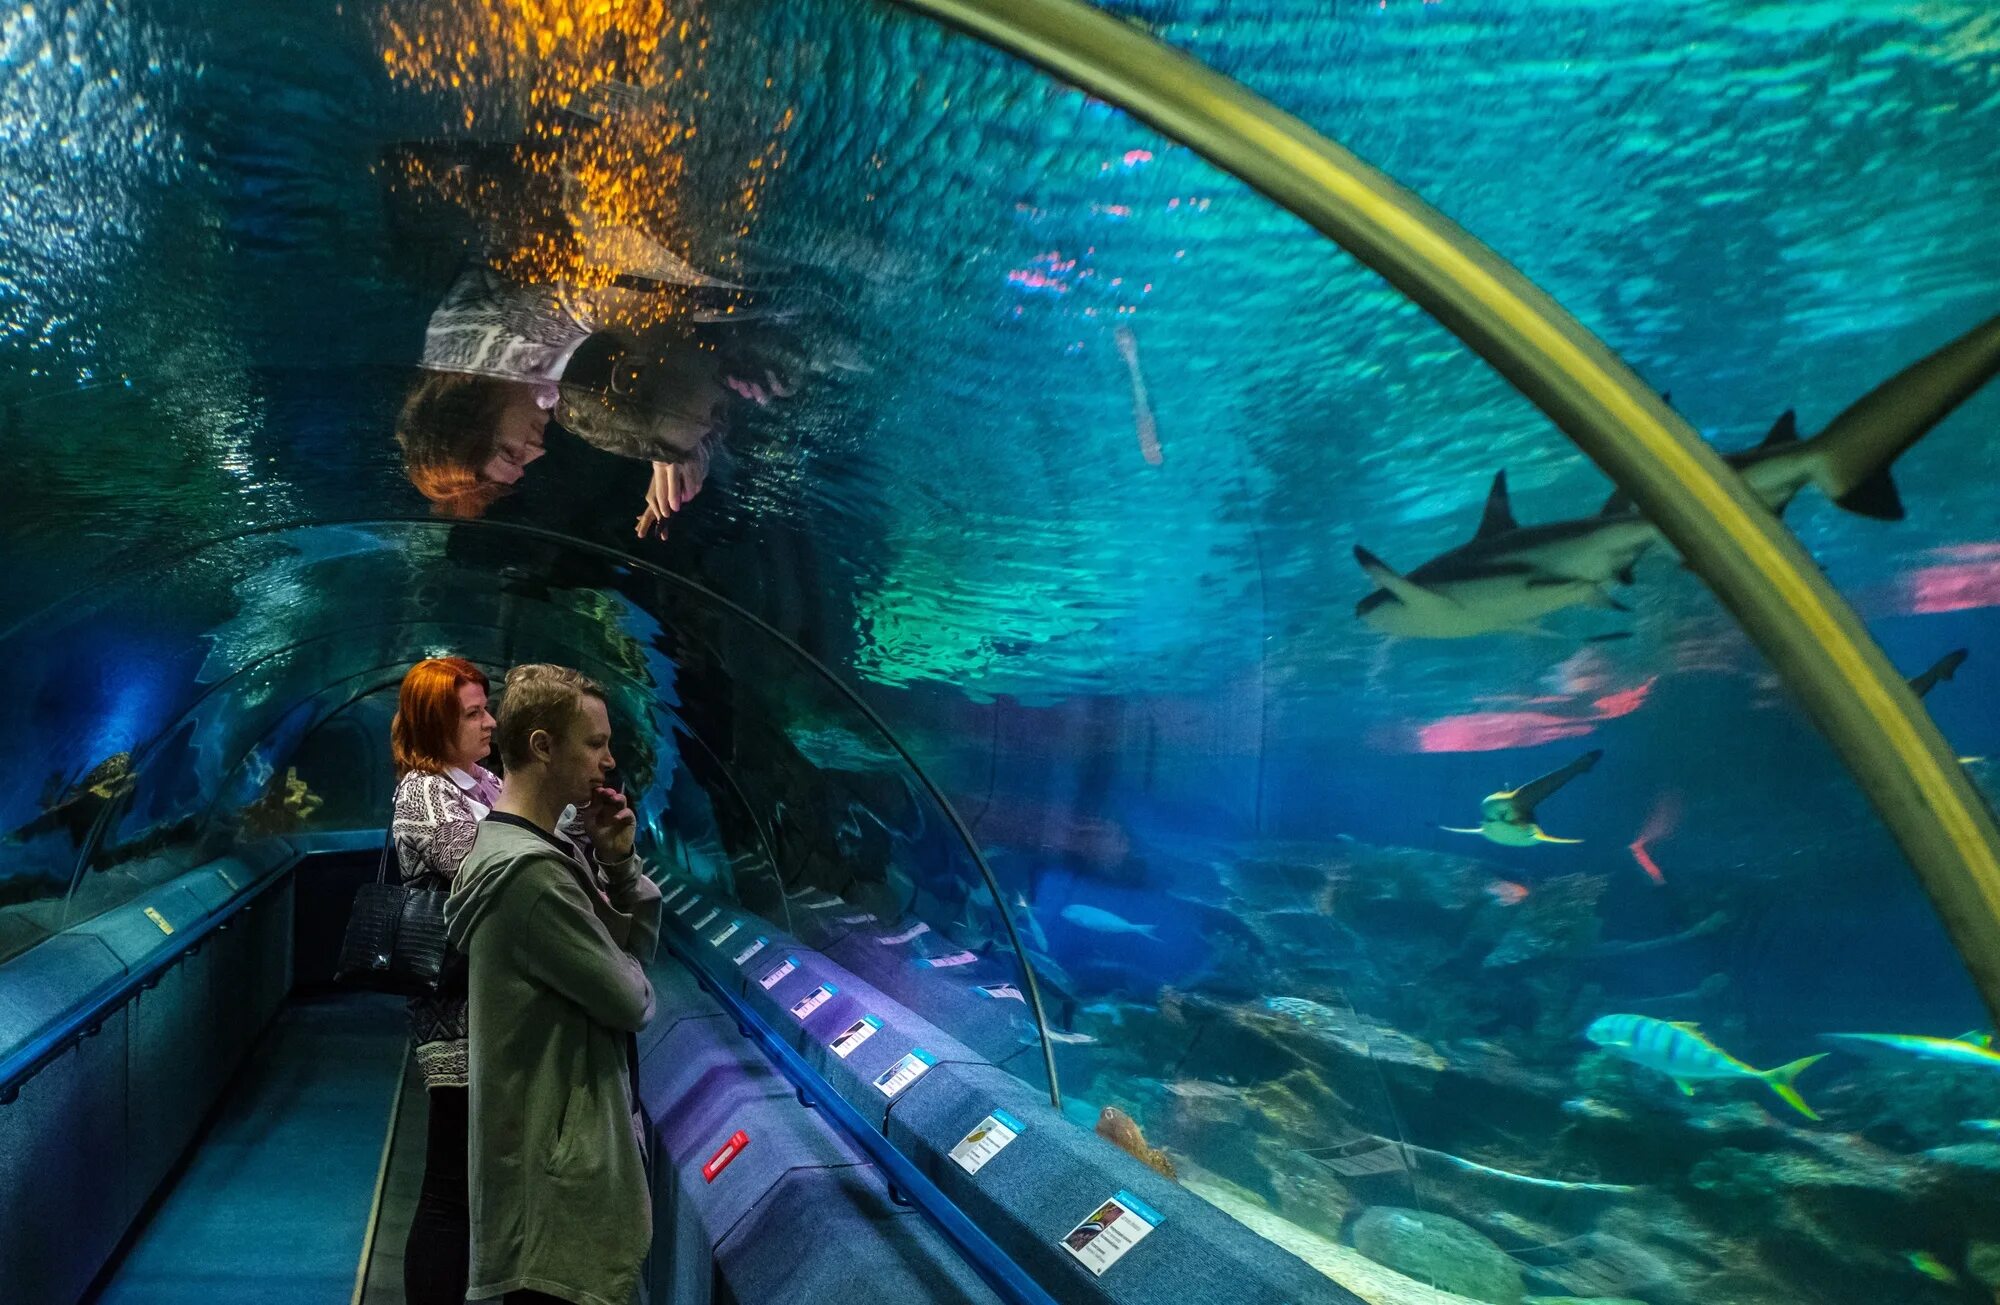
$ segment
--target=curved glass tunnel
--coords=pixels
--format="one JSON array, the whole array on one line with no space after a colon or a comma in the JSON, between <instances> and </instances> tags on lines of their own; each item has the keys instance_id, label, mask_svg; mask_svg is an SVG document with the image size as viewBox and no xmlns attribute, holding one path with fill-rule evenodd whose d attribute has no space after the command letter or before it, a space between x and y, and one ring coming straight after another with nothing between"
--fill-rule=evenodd
<instances>
[{"instance_id":1,"label":"curved glass tunnel","mask_svg":"<svg viewBox=\"0 0 2000 1305\"><path fill-rule=\"evenodd\" d=\"M1547 420L1448 332L1292 215L1116 108L917 16L852 0L532 6L472 0L278 14L166 0L142 6L36 5L4 19L0 334L9 494L0 631L15 687L0 702L0 989L40 947L260 840L382 828L389 798L386 727L401 669L427 653L574 664L606 684L652 870L830 956L1135 1160L1362 1300L1573 1298L1738 1304L1986 1300L2000 1285L2000 1072L1986 1007L1894 841L1731 617ZM1421 194L1552 294L1733 460L1910 676L1984 792L1997 782L2000 388L1939 389L1905 368L1978 331L2000 304L1994 14L1971 1L1914 6L1209 5L1103 5L1244 83ZM1060 1300L1116 1295L1149 1246L1103 1275L1040 1278ZM1866 440L1813 442L1872 391L1887 405Z\"/></svg>"}]
</instances>

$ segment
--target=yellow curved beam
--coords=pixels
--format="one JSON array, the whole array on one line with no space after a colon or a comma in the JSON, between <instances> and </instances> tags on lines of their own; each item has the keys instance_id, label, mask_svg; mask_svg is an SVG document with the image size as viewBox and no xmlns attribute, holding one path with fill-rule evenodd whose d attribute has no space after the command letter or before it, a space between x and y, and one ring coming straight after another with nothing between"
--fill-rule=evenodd
<instances>
[{"instance_id":1,"label":"yellow curved beam","mask_svg":"<svg viewBox=\"0 0 2000 1305\"><path fill-rule=\"evenodd\" d=\"M1783 526L1704 442L1602 343L1518 271L1390 178L1240 85L1158 41L1140 27L1073 0L895 0L1033 63L1147 122L1305 219L1433 315L1545 412L1655 523L1746 630L1833 745L1904 851L1927 891L1996 1021L2000 1021L2000 827L1928 716L1849 607Z\"/></svg>"}]
</instances>

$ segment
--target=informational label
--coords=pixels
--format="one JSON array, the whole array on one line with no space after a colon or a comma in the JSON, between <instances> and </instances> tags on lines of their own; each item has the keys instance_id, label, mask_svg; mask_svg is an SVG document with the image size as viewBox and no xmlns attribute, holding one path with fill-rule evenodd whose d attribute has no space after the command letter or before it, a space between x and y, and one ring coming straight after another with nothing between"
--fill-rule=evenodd
<instances>
[{"instance_id":1,"label":"informational label","mask_svg":"<svg viewBox=\"0 0 2000 1305\"><path fill-rule=\"evenodd\" d=\"M836 908L846 904L840 899L831 897L824 900L806 903L809 910L826 910Z\"/></svg>"},{"instance_id":2,"label":"informational label","mask_svg":"<svg viewBox=\"0 0 2000 1305\"><path fill-rule=\"evenodd\" d=\"M1005 1112L997 1109L986 1117L951 1150L950 1157L968 1174L974 1174L1024 1131L1024 1125Z\"/></svg>"},{"instance_id":3,"label":"informational label","mask_svg":"<svg viewBox=\"0 0 2000 1305\"><path fill-rule=\"evenodd\" d=\"M921 1049L913 1049L873 1081L874 1085L887 1096L892 1098L928 1071L936 1062L935 1057Z\"/></svg>"},{"instance_id":4,"label":"informational label","mask_svg":"<svg viewBox=\"0 0 2000 1305\"><path fill-rule=\"evenodd\" d=\"M979 984L977 990L991 998L1003 1000L1015 1000L1027 1005L1025 995L1014 985L1010 983Z\"/></svg>"},{"instance_id":5,"label":"informational label","mask_svg":"<svg viewBox=\"0 0 2000 1305\"><path fill-rule=\"evenodd\" d=\"M712 908L698 920L695 921L692 927L697 930L705 928L720 916L720 906Z\"/></svg>"},{"instance_id":6,"label":"informational label","mask_svg":"<svg viewBox=\"0 0 2000 1305\"><path fill-rule=\"evenodd\" d=\"M933 968L947 968L961 966L973 963L980 959L973 953L966 950L946 955L925 958L918 961L918 965Z\"/></svg>"},{"instance_id":7,"label":"informational label","mask_svg":"<svg viewBox=\"0 0 2000 1305\"><path fill-rule=\"evenodd\" d=\"M928 923L918 922L910 928L898 934L877 939L878 944L887 946L900 944L908 942L930 931Z\"/></svg>"},{"instance_id":8,"label":"informational label","mask_svg":"<svg viewBox=\"0 0 2000 1305\"><path fill-rule=\"evenodd\" d=\"M740 931L740 922L733 921L711 941L711 946L720 947Z\"/></svg>"},{"instance_id":9,"label":"informational label","mask_svg":"<svg viewBox=\"0 0 2000 1305\"><path fill-rule=\"evenodd\" d=\"M734 957L734 964L740 967L746 963L764 949L768 941L767 937L759 936L752 941L746 948Z\"/></svg>"},{"instance_id":10,"label":"informational label","mask_svg":"<svg viewBox=\"0 0 2000 1305\"><path fill-rule=\"evenodd\" d=\"M143 909L144 915L156 925L163 934L172 934L174 929L170 922L159 912L154 908L149 906Z\"/></svg>"},{"instance_id":11,"label":"informational label","mask_svg":"<svg viewBox=\"0 0 2000 1305\"><path fill-rule=\"evenodd\" d=\"M1125 1190L1121 1190L1089 1215L1062 1240L1065 1247L1095 1275L1101 1275L1161 1222L1163 1216Z\"/></svg>"},{"instance_id":12,"label":"informational label","mask_svg":"<svg viewBox=\"0 0 2000 1305\"><path fill-rule=\"evenodd\" d=\"M671 905L682 893L686 891L689 885L683 881L676 881L669 890L664 893L662 899L662 905Z\"/></svg>"},{"instance_id":13,"label":"informational label","mask_svg":"<svg viewBox=\"0 0 2000 1305\"><path fill-rule=\"evenodd\" d=\"M876 921L877 917L874 913L861 913L836 918L836 923L851 925L863 924Z\"/></svg>"},{"instance_id":14,"label":"informational label","mask_svg":"<svg viewBox=\"0 0 2000 1305\"><path fill-rule=\"evenodd\" d=\"M798 964L796 957L787 956L785 960L759 980L760 986L767 991L771 990L782 980L797 970Z\"/></svg>"},{"instance_id":15,"label":"informational label","mask_svg":"<svg viewBox=\"0 0 2000 1305\"><path fill-rule=\"evenodd\" d=\"M838 990L837 985L827 983L821 985L792 1005L791 1012L795 1017L803 1021L828 1001Z\"/></svg>"},{"instance_id":16,"label":"informational label","mask_svg":"<svg viewBox=\"0 0 2000 1305\"><path fill-rule=\"evenodd\" d=\"M684 917L695 907L700 904L699 894L692 894L674 910L674 914L678 917Z\"/></svg>"},{"instance_id":17,"label":"informational label","mask_svg":"<svg viewBox=\"0 0 2000 1305\"><path fill-rule=\"evenodd\" d=\"M837 1057L844 1059L881 1028L881 1021L873 1015L866 1015L843 1030L830 1044L831 1049Z\"/></svg>"}]
</instances>

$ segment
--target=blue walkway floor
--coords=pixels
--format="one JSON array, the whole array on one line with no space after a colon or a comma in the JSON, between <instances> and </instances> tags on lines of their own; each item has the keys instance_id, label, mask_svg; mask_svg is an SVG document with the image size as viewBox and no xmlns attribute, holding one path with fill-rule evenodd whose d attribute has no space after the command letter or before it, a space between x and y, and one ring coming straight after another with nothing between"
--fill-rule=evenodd
<instances>
[{"instance_id":1,"label":"blue walkway floor","mask_svg":"<svg viewBox=\"0 0 2000 1305\"><path fill-rule=\"evenodd\" d=\"M356 994L288 1005L246 1065L218 1118L95 1300L115 1305L344 1305L352 1296L394 1094L399 1086L406 1027L400 999Z\"/></svg>"}]
</instances>

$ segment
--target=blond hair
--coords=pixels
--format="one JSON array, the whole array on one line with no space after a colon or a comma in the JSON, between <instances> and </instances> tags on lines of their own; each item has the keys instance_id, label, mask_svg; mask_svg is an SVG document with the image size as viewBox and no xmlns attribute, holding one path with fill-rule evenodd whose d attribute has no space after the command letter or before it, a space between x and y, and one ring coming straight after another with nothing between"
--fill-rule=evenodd
<instances>
[{"instance_id":1,"label":"blond hair","mask_svg":"<svg viewBox=\"0 0 2000 1305\"><path fill-rule=\"evenodd\" d=\"M493 737L504 767L511 769L530 761L529 740L535 730L544 730L557 737L573 722L580 710L580 700L587 695L605 701L604 690L594 681L574 669L550 664L527 664L513 668L507 675Z\"/></svg>"}]
</instances>

